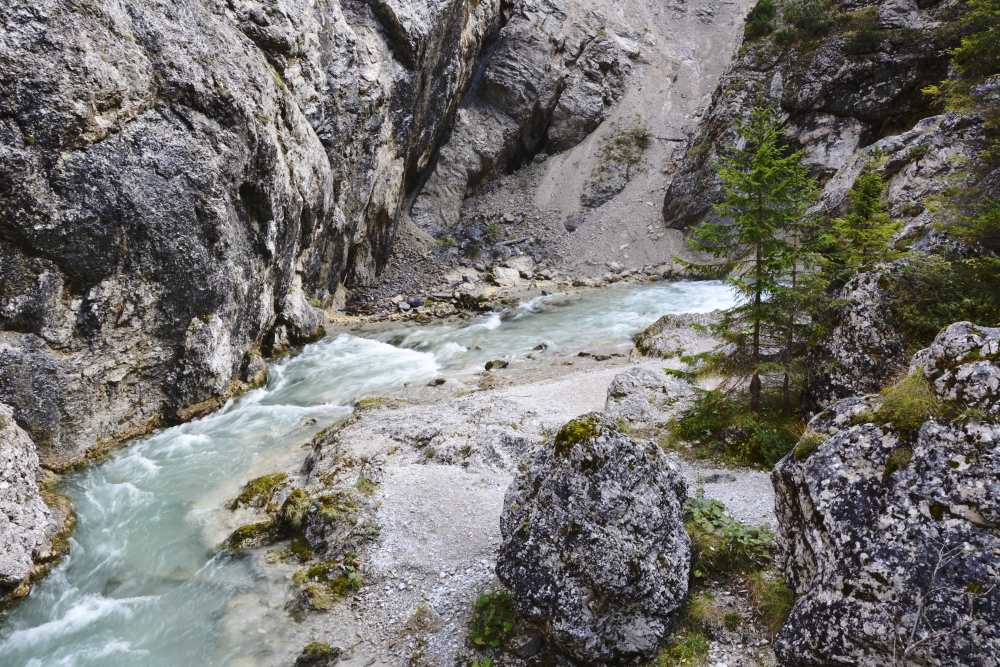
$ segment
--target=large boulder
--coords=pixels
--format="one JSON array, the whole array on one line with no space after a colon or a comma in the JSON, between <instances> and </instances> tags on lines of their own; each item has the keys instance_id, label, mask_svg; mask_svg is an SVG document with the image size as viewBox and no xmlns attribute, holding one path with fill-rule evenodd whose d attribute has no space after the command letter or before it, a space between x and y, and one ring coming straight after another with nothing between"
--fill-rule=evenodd
<instances>
[{"instance_id":1,"label":"large boulder","mask_svg":"<svg viewBox=\"0 0 1000 667\"><path fill-rule=\"evenodd\" d=\"M686 485L678 470L654 444L628 438L605 416L594 412L570 421L519 473L506 494L501 522L502 540L496 574L511 590L522 617L539 627L556 650L588 665L652 656L670 628L673 615L686 598L691 554L690 542L682 523L682 507L687 495Z\"/></svg>"},{"instance_id":2,"label":"large boulder","mask_svg":"<svg viewBox=\"0 0 1000 667\"><path fill-rule=\"evenodd\" d=\"M795 449L773 472L783 569L798 598L775 646L784 663L798 665L852 664L861 665L997 665L1000 654L1000 458L1000 331L958 322L939 334L931 347L915 356L913 375L896 389L880 396L847 398L817 416ZM931 417L911 419L923 410Z\"/></svg>"},{"instance_id":3,"label":"large boulder","mask_svg":"<svg viewBox=\"0 0 1000 667\"><path fill-rule=\"evenodd\" d=\"M21 595L26 592L25 582L33 575L35 559L47 556L49 551L49 541L57 526L53 513L42 499L39 484L40 469L34 445L28 436L14 421L12 408L0 402L0 600L9 595Z\"/></svg>"},{"instance_id":4,"label":"large boulder","mask_svg":"<svg viewBox=\"0 0 1000 667\"><path fill-rule=\"evenodd\" d=\"M659 426L667 423L679 416L690 404L694 397L694 391L690 383L677 377L669 376L658 370L636 366L616 376L608 387L605 411L610 418L627 422L630 426L641 427Z\"/></svg>"}]
</instances>

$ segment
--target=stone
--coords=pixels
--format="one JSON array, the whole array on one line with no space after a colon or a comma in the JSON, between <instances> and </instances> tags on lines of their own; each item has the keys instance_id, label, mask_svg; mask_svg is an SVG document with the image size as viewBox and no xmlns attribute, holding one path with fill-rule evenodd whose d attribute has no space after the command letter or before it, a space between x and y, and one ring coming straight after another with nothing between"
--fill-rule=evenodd
<instances>
[{"instance_id":1,"label":"stone","mask_svg":"<svg viewBox=\"0 0 1000 667\"><path fill-rule=\"evenodd\" d=\"M609 385L604 413L616 420L620 419L635 427L650 427L663 425L675 419L687 409L695 397L695 392L687 381L673 376L669 376L660 371L636 366L616 376Z\"/></svg>"},{"instance_id":2,"label":"stone","mask_svg":"<svg viewBox=\"0 0 1000 667\"><path fill-rule=\"evenodd\" d=\"M505 262L506 267L518 271L521 278L528 279L532 278L535 273L536 263L530 256L524 255L508 258Z\"/></svg>"},{"instance_id":3,"label":"stone","mask_svg":"<svg viewBox=\"0 0 1000 667\"><path fill-rule=\"evenodd\" d=\"M641 354L647 356L666 358L676 357L679 353L694 354L707 351L715 346L713 339L700 333L695 329L703 329L718 323L721 316L720 310L707 313L668 314L663 316L645 329L633 336L633 342L637 351Z\"/></svg>"},{"instance_id":4,"label":"stone","mask_svg":"<svg viewBox=\"0 0 1000 667\"><path fill-rule=\"evenodd\" d=\"M42 498L39 480L41 472L35 447L28 435L14 420L14 411L10 406L0 403L0 600L18 591L33 573L35 559L47 552L49 542L57 526L53 513Z\"/></svg>"},{"instance_id":5,"label":"stone","mask_svg":"<svg viewBox=\"0 0 1000 667\"><path fill-rule=\"evenodd\" d=\"M957 322L940 333L929 349L913 358L952 419L927 418L916 431L902 431L879 417L880 396L854 397L835 402L812 420L802 441L773 471L779 527L780 565L798 598L774 646L780 662L803 665L828 664L832 655L845 664L968 665L996 665L1000 650L1000 534L1000 422L997 348L1000 330Z\"/></svg>"},{"instance_id":6,"label":"stone","mask_svg":"<svg viewBox=\"0 0 1000 667\"><path fill-rule=\"evenodd\" d=\"M493 282L499 287L504 288L513 288L521 285L522 281L519 271L517 269L497 266L493 268L492 273Z\"/></svg>"},{"instance_id":7,"label":"stone","mask_svg":"<svg viewBox=\"0 0 1000 667\"><path fill-rule=\"evenodd\" d=\"M503 369L509 367L509 363L507 360L499 359L487 361L485 365L485 370L489 371L499 369Z\"/></svg>"},{"instance_id":8,"label":"stone","mask_svg":"<svg viewBox=\"0 0 1000 667\"><path fill-rule=\"evenodd\" d=\"M655 444L630 439L607 417L596 412L571 420L522 467L507 492L501 521L501 542L496 571L501 581L508 587L523 618L540 630L554 649L587 665L651 658L670 630L675 612L686 599L691 555L690 541L682 523L682 508L687 496L686 485L677 468Z\"/></svg>"}]
</instances>

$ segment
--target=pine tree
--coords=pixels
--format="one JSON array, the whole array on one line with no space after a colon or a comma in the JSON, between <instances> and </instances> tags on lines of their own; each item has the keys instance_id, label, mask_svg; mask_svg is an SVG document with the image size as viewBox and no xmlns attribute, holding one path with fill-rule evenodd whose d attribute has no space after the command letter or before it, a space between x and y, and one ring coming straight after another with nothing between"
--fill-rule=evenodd
<instances>
[{"instance_id":1,"label":"pine tree","mask_svg":"<svg viewBox=\"0 0 1000 667\"><path fill-rule=\"evenodd\" d=\"M904 254L895 249L890 241L901 225L891 218L882 200L884 185L881 175L873 170L867 170L856 179L849 194L851 206L847 215L833 220L825 242L828 273L833 286L841 286L858 273L869 271L878 264L899 258Z\"/></svg>"},{"instance_id":2,"label":"pine tree","mask_svg":"<svg viewBox=\"0 0 1000 667\"><path fill-rule=\"evenodd\" d=\"M803 218L806 208L815 199L816 185L803 164L801 151L793 151L785 144L781 122L773 111L766 107L756 107L748 121L738 126L742 143L720 159L717 170L723 188L723 199L715 208L723 220L704 224L692 234L691 244L697 250L735 263L727 279L743 299L738 305L726 312L719 330L725 340L735 345L735 353L726 357L729 370L741 373L750 378L750 409L760 412L762 388L761 372L766 370L764 350L779 363L789 358L782 351L790 336L788 300L774 297L784 293L801 257L801 248L796 245L796 226Z\"/></svg>"}]
</instances>

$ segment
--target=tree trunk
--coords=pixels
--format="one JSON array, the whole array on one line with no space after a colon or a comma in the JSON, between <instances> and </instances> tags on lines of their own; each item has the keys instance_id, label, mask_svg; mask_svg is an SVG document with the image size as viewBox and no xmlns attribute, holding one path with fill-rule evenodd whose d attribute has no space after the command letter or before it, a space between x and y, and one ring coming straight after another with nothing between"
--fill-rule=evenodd
<instances>
[{"instance_id":1,"label":"tree trunk","mask_svg":"<svg viewBox=\"0 0 1000 667\"><path fill-rule=\"evenodd\" d=\"M762 245L759 240L755 246L755 280L752 317L753 321L752 364L753 372L750 385L751 402L750 407L752 412L759 413L761 408L761 383L758 372L760 361L760 330L763 275L762 260Z\"/></svg>"}]
</instances>

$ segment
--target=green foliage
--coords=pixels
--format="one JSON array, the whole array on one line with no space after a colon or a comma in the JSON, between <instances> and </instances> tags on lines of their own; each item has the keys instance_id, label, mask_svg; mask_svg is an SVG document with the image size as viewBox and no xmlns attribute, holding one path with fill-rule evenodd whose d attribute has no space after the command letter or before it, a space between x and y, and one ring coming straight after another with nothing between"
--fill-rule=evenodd
<instances>
[{"instance_id":1,"label":"green foliage","mask_svg":"<svg viewBox=\"0 0 1000 667\"><path fill-rule=\"evenodd\" d=\"M995 254L1000 254L1000 203L989 200L985 206L981 207L969 214L959 216L957 220L947 227L948 232L959 237L968 242Z\"/></svg>"},{"instance_id":2,"label":"green foliage","mask_svg":"<svg viewBox=\"0 0 1000 667\"><path fill-rule=\"evenodd\" d=\"M499 238L501 234L501 229L498 223L492 222L487 224L485 228L485 232L488 238L495 240Z\"/></svg>"},{"instance_id":3,"label":"green foliage","mask_svg":"<svg viewBox=\"0 0 1000 667\"><path fill-rule=\"evenodd\" d=\"M883 479L887 480L896 472L903 469L909 465L912 460L913 454L912 448L907 446L903 446L897 448L891 452L886 461L886 466L883 475Z\"/></svg>"},{"instance_id":4,"label":"green foliage","mask_svg":"<svg viewBox=\"0 0 1000 667\"><path fill-rule=\"evenodd\" d=\"M794 447L793 452L793 457L795 461L799 461L804 460L816 451L827 439L826 435L813 431L809 431L802 435L798 442Z\"/></svg>"},{"instance_id":5,"label":"green foliage","mask_svg":"<svg viewBox=\"0 0 1000 667\"><path fill-rule=\"evenodd\" d=\"M745 40L750 41L756 40L769 34L773 31L773 21L776 15L776 9L773 0L759 0L747 15L744 36Z\"/></svg>"},{"instance_id":6,"label":"green foliage","mask_svg":"<svg viewBox=\"0 0 1000 667\"><path fill-rule=\"evenodd\" d=\"M784 624L794 604L795 598L794 593L788 585L778 576L761 571L750 574L747 579L751 600L761 617L771 636L773 638Z\"/></svg>"},{"instance_id":7,"label":"green foliage","mask_svg":"<svg viewBox=\"0 0 1000 667\"><path fill-rule=\"evenodd\" d=\"M991 256L947 258L936 254L915 254L906 264L884 278L883 286L891 298L888 305L892 320L899 323L907 337L917 347L927 346L942 328L956 321L968 321L985 326L997 326L1000 322L1000 258Z\"/></svg>"},{"instance_id":8,"label":"green foliage","mask_svg":"<svg viewBox=\"0 0 1000 667\"><path fill-rule=\"evenodd\" d=\"M740 523L730 516L721 502L699 496L689 500L685 507L685 526L692 541L693 561L692 572L696 579L711 577L725 577L736 573L760 568L770 561L775 546L773 535L765 528Z\"/></svg>"},{"instance_id":9,"label":"green foliage","mask_svg":"<svg viewBox=\"0 0 1000 667\"><path fill-rule=\"evenodd\" d=\"M570 420L557 433L554 440L555 453L560 456L567 456L574 445L598 435L598 424L595 417L587 415Z\"/></svg>"},{"instance_id":10,"label":"green foliage","mask_svg":"<svg viewBox=\"0 0 1000 667\"><path fill-rule=\"evenodd\" d=\"M835 24L826 0L790 0L782 6L782 14L784 21L793 27L800 34L807 37L818 37L827 34Z\"/></svg>"},{"instance_id":11,"label":"green foliage","mask_svg":"<svg viewBox=\"0 0 1000 667\"><path fill-rule=\"evenodd\" d=\"M944 406L934 393L933 389L921 370L917 370L896 384L883 390L881 404L875 414L876 420L889 424L903 437L914 436L924 422L942 414Z\"/></svg>"},{"instance_id":12,"label":"green foliage","mask_svg":"<svg viewBox=\"0 0 1000 667\"><path fill-rule=\"evenodd\" d=\"M258 547L275 542L274 527L274 521L269 520L248 524L239 527L229 536L224 545L226 549L233 551L239 551Z\"/></svg>"},{"instance_id":13,"label":"green foliage","mask_svg":"<svg viewBox=\"0 0 1000 667\"><path fill-rule=\"evenodd\" d=\"M703 631L689 628L683 628L672 635L668 644L658 655L654 664L658 667L699 667L708 663L709 640Z\"/></svg>"},{"instance_id":14,"label":"green foliage","mask_svg":"<svg viewBox=\"0 0 1000 667\"><path fill-rule=\"evenodd\" d=\"M825 267L832 287L840 287L858 273L870 270L877 264L897 259L904 254L892 248L891 240L901 224L891 218L882 199L884 188L882 176L877 172L868 169L858 177L849 192L850 210L846 216L832 220L830 231L820 239L824 250Z\"/></svg>"},{"instance_id":15,"label":"green foliage","mask_svg":"<svg viewBox=\"0 0 1000 667\"><path fill-rule=\"evenodd\" d=\"M301 653L301 657L309 661L318 661L322 659L334 659L339 656L340 650L322 642L309 642L303 649Z\"/></svg>"},{"instance_id":16,"label":"green foliage","mask_svg":"<svg viewBox=\"0 0 1000 667\"><path fill-rule=\"evenodd\" d=\"M784 291L783 285L803 258L795 239L806 210L816 197L817 187L802 160L802 151L791 152L784 140L782 123L774 111L766 107L755 107L749 120L740 124L739 131L744 143L721 158L716 168L723 189L723 200L715 207L722 221L703 224L694 230L689 240L695 250L733 263L734 267L727 280L742 298L739 304L725 312L719 331L724 341L734 346L736 351L728 356L729 372L750 378L750 409L756 412L761 408L761 350L764 346L788 347L793 314L784 307L789 301L770 298ZM791 356L781 355L787 364Z\"/></svg>"},{"instance_id":17,"label":"green foliage","mask_svg":"<svg viewBox=\"0 0 1000 667\"><path fill-rule=\"evenodd\" d=\"M352 592L360 589L363 584L363 577L360 571L360 564L354 556L348 556L343 559L320 562L299 570L293 574L292 580L301 590L305 600L311 608L318 610L329 610L335 602Z\"/></svg>"},{"instance_id":18,"label":"green foliage","mask_svg":"<svg viewBox=\"0 0 1000 667\"><path fill-rule=\"evenodd\" d=\"M694 445L696 454L705 456L718 455L735 463L770 468L796 444L799 429L797 416L785 414L775 406L768 406L759 413L749 413L744 402L738 397L731 397L718 390L700 392L690 409L670 425L670 438L674 441L682 441Z\"/></svg>"},{"instance_id":19,"label":"green foliage","mask_svg":"<svg viewBox=\"0 0 1000 667\"><path fill-rule=\"evenodd\" d=\"M471 645L477 648L503 648L513 633L516 622L516 612L510 595L505 591L497 591L480 595L474 604L473 613L469 623L468 639Z\"/></svg>"}]
</instances>

